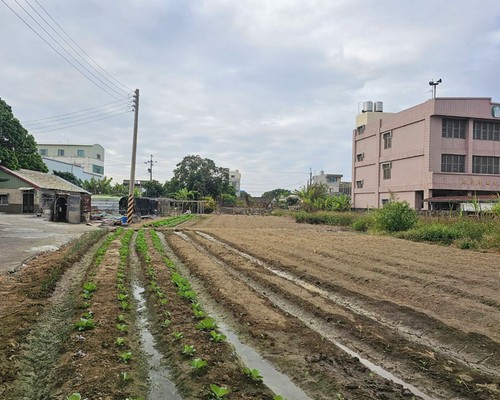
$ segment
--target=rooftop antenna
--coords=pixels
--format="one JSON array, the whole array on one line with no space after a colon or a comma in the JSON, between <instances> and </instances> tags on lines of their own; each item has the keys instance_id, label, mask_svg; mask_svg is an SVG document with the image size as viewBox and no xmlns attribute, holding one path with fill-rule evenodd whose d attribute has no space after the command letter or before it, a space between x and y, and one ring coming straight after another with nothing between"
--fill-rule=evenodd
<instances>
[{"instance_id":1,"label":"rooftop antenna","mask_svg":"<svg viewBox=\"0 0 500 400\"><path fill-rule=\"evenodd\" d=\"M432 97L433 99L436 98L436 86L443 82L441 78L435 82L432 79L429 83L429 85L432 86L433 97Z\"/></svg>"}]
</instances>

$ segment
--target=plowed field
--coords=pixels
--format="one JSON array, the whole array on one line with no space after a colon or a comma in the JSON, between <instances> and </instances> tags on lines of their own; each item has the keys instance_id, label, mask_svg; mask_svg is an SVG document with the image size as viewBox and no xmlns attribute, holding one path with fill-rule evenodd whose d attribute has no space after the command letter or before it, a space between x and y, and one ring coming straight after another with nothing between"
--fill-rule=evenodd
<instances>
[{"instance_id":1,"label":"plowed field","mask_svg":"<svg viewBox=\"0 0 500 400\"><path fill-rule=\"evenodd\" d=\"M207 341L207 333L195 330L190 302L177 297L171 282L173 274L180 273L190 281L205 312L218 318L264 358L285 375L311 399L500 399L500 261L498 256L383 237L338 231L334 228L297 224L288 219L275 217L214 215L206 218L192 220L174 228L146 228L145 247L149 246L149 256L136 255L137 235L131 236L131 260L119 256L120 236L112 237L99 267L87 256L68 267L53 294L48 299L35 294L52 267L65 256L66 249L34 259L14 277L0 276L0 373L0 398L63 398L74 390L91 399L123 399L139 393L145 398L156 399L149 388L147 355L141 353L141 337L134 305L123 317L130 326L126 342L134 356L131 363L120 364L114 344L116 316L119 312L115 280L118 271L124 272L123 288L132 283L146 287L152 276L158 300L151 291L148 302L152 331L157 339L158 348L174 371L172 378L184 399L209 399L206 382L216 382L232 389L224 399L273 399L272 390L241 377L242 362L226 345ZM98 289L89 302L96 321L96 329L80 333L67 328L52 333L50 326L70 324L82 314L81 301L68 293L89 279L90 271ZM208 369L202 373L192 373L183 354L175 349L182 344L194 344L198 356L208 361ZM132 383L114 382L125 370L132 378ZM183 331L178 343L170 338ZM22 385L32 385L42 397ZM98 242L89 249L89 255L98 247ZM40 350L48 342L53 348Z\"/></svg>"}]
</instances>

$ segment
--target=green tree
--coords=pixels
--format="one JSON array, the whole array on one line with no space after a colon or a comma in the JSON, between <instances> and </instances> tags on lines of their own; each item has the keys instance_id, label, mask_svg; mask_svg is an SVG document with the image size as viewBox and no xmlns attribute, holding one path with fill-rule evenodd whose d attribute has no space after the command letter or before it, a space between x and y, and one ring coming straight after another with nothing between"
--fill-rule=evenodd
<instances>
[{"instance_id":1,"label":"green tree","mask_svg":"<svg viewBox=\"0 0 500 400\"><path fill-rule=\"evenodd\" d=\"M114 185L111 190L111 195L120 197L127 196L128 196L128 186L122 184L118 184L118 183Z\"/></svg>"},{"instance_id":2,"label":"green tree","mask_svg":"<svg viewBox=\"0 0 500 400\"><path fill-rule=\"evenodd\" d=\"M113 178L108 178L105 176L100 179L95 179L93 176L90 180L86 180L82 182L82 187L93 194L108 195L112 195L112 188L111 183Z\"/></svg>"},{"instance_id":3,"label":"green tree","mask_svg":"<svg viewBox=\"0 0 500 400\"><path fill-rule=\"evenodd\" d=\"M43 172L47 172L48 170L41 157L38 153L35 140L21 124L18 119L14 117L11 107L3 100L0 97L0 164L12 170L25 169L33 170Z\"/></svg>"},{"instance_id":4,"label":"green tree","mask_svg":"<svg viewBox=\"0 0 500 400\"><path fill-rule=\"evenodd\" d=\"M60 177L73 184L77 186L81 186L82 185L82 181L75 176L72 172L57 171L53 171L53 174Z\"/></svg>"},{"instance_id":5,"label":"green tree","mask_svg":"<svg viewBox=\"0 0 500 400\"><path fill-rule=\"evenodd\" d=\"M290 190L277 188L273 190L269 191L263 193L261 197L271 200L275 199L277 200L281 197L286 197L292 194Z\"/></svg>"},{"instance_id":6,"label":"green tree","mask_svg":"<svg viewBox=\"0 0 500 400\"><path fill-rule=\"evenodd\" d=\"M229 182L229 169L216 166L213 160L202 158L198 155L190 155L185 157L181 162L176 165L177 168L173 171L174 175L172 179L166 184L168 193L175 193L184 188L195 193L196 198L211 196L212 198L220 200L222 194L225 193L235 195L234 189Z\"/></svg>"},{"instance_id":7,"label":"green tree","mask_svg":"<svg viewBox=\"0 0 500 400\"><path fill-rule=\"evenodd\" d=\"M194 192L189 190L185 187L181 189L174 194L174 198L180 200L190 200L194 199L195 195L195 193Z\"/></svg>"},{"instance_id":8,"label":"green tree","mask_svg":"<svg viewBox=\"0 0 500 400\"><path fill-rule=\"evenodd\" d=\"M319 183L321 184L316 183L311 185L305 186L298 190L293 193L299 197L303 206L306 211L312 211L322 209L324 208L324 203L328 195L328 188L325 184Z\"/></svg>"},{"instance_id":9,"label":"green tree","mask_svg":"<svg viewBox=\"0 0 500 400\"><path fill-rule=\"evenodd\" d=\"M153 181L148 181L143 183L142 185L145 190L143 194L144 197L147 197L156 198L165 196L165 189L163 185L159 182L156 180L151 180Z\"/></svg>"},{"instance_id":10,"label":"green tree","mask_svg":"<svg viewBox=\"0 0 500 400\"><path fill-rule=\"evenodd\" d=\"M396 200L395 197L391 196L391 201L385 204L382 209L377 210L375 214L375 223L378 228L385 231L392 232L404 231L413 227L418 222L418 216L416 210L411 208L410 204L405 201L401 202Z\"/></svg>"}]
</instances>

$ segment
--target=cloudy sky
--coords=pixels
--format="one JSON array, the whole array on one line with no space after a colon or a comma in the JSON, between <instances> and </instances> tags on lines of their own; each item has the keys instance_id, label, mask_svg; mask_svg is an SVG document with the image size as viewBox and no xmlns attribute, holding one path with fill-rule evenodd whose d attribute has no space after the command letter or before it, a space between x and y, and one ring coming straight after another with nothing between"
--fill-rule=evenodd
<instances>
[{"instance_id":1,"label":"cloudy sky","mask_svg":"<svg viewBox=\"0 0 500 400\"><path fill-rule=\"evenodd\" d=\"M491 97L500 102L500 6L495 0L404 1L390 0L134 0L109 1L0 0L0 97L12 106L15 115L40 143L101 144L106 149L105 172L116 184L129 177L133 123L129 96L137 87L140 91L140 108L136 179L149 179L147 160L154 155L153 178L163 182L171 177L176 164L186 155L195 154L214 160L218 166L239 170L242 174L241 188L254 195L276 188L296 189L305 184L311 171L343 174L345 182L351 179L351 141L355 118L364 100L384 101L384 111L396 112L431 98L429 80L443 78L437 96Z\"/></svg>"}]
</instances>

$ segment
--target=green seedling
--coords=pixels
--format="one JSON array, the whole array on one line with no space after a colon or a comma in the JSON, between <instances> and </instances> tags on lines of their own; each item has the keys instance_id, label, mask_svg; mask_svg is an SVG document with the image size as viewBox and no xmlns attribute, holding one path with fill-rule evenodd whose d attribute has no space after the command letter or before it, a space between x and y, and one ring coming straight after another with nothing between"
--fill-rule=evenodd
<instances>
[{"instance_id":1,"label":"green seedling","mask_svg":"<svg viewBox=\"0 0 500 400\"><path fill-rule=\"evenodd\" d=\"M124 363L128 363L132 358L132 353L130 352L124 352L120 354L120 357Z\"/></svg>"},{"instance_id":2,"label":"green seedling","mask_svg":"<svg viewBox=\"0 0 500 400\"><path fill-rule=\"evenodd\" d=\"M126 301L121 301L119 302L121 310L126 310L130 309L130 304Z\"/></svg>"},{"instance_id":3,"label":"green seedling","mask_svg":"<svg viewBox=\"0 0 500 400\"><path fill-rule=\"evenodd\" d=\"M121 337L118 337L115 342L116 345L119 346L124 346L125 342L125 339Z\"/></svg>"},{"instance_id":4,"label":"green seedling","mask_svg":"<svg viewBox=\"0 0 500 400\"><path fill-rule=\"evenodd\" d=\"M89 293L91 293L97 290L97 287L95 283L93 282L85 282L83 285L83 291Z\"/></svg>"},{"instance_id":5,"label":"green seedling","mask_svg":"<svg viewBox=\"0 0 500 400\"><path fill-rule=\"evenodd\" d=\"M120 322L124 322L125 320L125 316L121 314L119 316L118 314L117 320Z\"/></svg>"},{"instance_id":6,"label":"green seedling","mask_svg":"<svg viewBox=\"0 0 500 400\"><path fill-rule=\"evenodd\" d=\"M170 318L171 317L171 313L167 310L163 312L163 314L166 318Z\"/></svg>"},{"instance_id":7,"label":"green seedling","mask_svg":"<svg viewBox=\"0 0 500 400\"><path fill-rule=\"evenodd\" d=\"M196 310L197 309L193 310L193 311L195 318L200 319L206 318L205 317L206 315L204 311L200 310Z\"/></svg>"},{"instance_id":8,"label":"green seedling","mask_svg":"<svg viewBox=\"0 0 500 400\"><path fill-rule=\"evenodd\" d=\"M88 302L83 302L81 306L81 308L86 308L90 307L90 303Z\"/></svg>"},{"instance_id":9,"label":"green seedling","mask_svg":"<svg viewBox=\"0 0 500 400\"><path fill-rule=\"evenodd\" d=\"M127 300L129 296L128 295L123 293L119 293L117 296L118 300L121 301Z\"/></svg>"},{"instance_id":10,"label":"green seedling","mask_svg":"<svg viewBox=\"0 0 500 400\"><path fill-rule=\"evenodd\" d=\"M191 301L196 299L196 292L190 289L186 290L180 290L177 292L179 296L186 299Z\"/></svg>"},{"instance_id":11,"label":"green seedling","mask_svg":"<svg viewBox=\"0 0 500 400\"><path fill-rule=\"evenodd\" d=\"M200 371L201 370L207 366L207 362L204 360L200 358L196 358L192 360L190 364L192 369Z\"/></svg>"},{"instance_id":12,"label":"green seedling","mask_svg":"<svg viewBox=\"0 0 500 400\"><path fill-rule=\"evenodd\" d=\"M81 400L81 394L79 393L75 393L71 394L72 395L66 397L67 400Z\"/></svg>"},{"instance_id":13,"label":"green seedling","mask_svg":"<svg viewBox=\"0 0 500 400\"><path fill-rule=\"evenodd\" d=\"M215 384L210 384L210 388L212 397L213 398L218 400L221 399L231 391L225 387L220 387Z\"/></svg>"},{"instance_id":14,"label":"green seedling","mask_svg":"<svg viewBox=\"0 0 500 400\"><path fill-rule=\"evenodd\" d=\"M120 376L121 380L126 382L127 381L131 380L131 378L129 374L130 373L123 371L125 372L120 372Z\"/></svg>"},{"instance_id":15,"label":"green seedling","mask_svg":"<svg viewBox=\"0 0 500 400\"><path fill-rule=\"evenodd\" d=\"M164 298L162 299L160 299L159 302L160 305L164 306L168 304L168 299Z\"/></svg>"},{"instance_id":16,"label":"green seedling","mask_svg":"<svg viewBox=\"0 0 500 400\"><path fill-rule=\"evenodd\" d=\"M165 319L162 324L162 326L166 328L170 326L171 325L171 321L169 319Z\"/></svg>"},{"instance_id":17,"label":"green seedling","mask_svg":"<svg viewBox=\"0 0 500 400\"><path fill-rule=\"evenodd\" d=\"M75 329L77 329L80 331L84 331L89 330L95 328L94 320L91 318L87 318L81 317L79 321L77 321L74 325Z\"/></svg>"},{"instance_id":18,"label":"green seedling","mask_svg":"<svg viewBox=\"0 0 500 400\"><path fill-rule=\"evenodd\" d=\"M128 325L119 323L117 325L116 323L116 328L121 332L127 332L128 330Z\"/></svg>"},{"instance_id":19,"label":"green seedling","mask_svg":"<svg viewBox=\"0 0 500 400\"><path fill-rule=\"evenodd\" d=\"M85 292L82 294L82 298L85 300L89 300L92 296L92 294L87 292Z\"/></svg>"},{"instance_id":20,"label":"green seedling","mask_svg":"<svg viewBox=\"0 0 500 400\"><path fill-rule=\"evenodd\" d=\"M196 351L193 345L184 345L182 352L182 354L190 356L192 356Z\"/></svg>"},{"instance_id":21,"label":"green seedling","mask_svg":"<svg viewBox=\"0 0 500 400\"><path fill-rule=\"evenodd\" d=\"M287 399L280 395L277 395L273 397L273 400L287 400Z\"/></svg>"},{"instance_id":22,"label":"green seedling","mask_svg":"<svg viewBox=\"0 0 500 400\"><path fill-rule=\"evenodd\" d=\"M183 338L184 337L182 332L173 332L172 335L174 339L175 340L179 340Z\"/></svg>"},{"instance_id":23,"label":"green seedling","mask_svg":"<svg viewBox=\"0 0 500 400\"><path fill-rule=\"evenodd\" d=\"M225 341L227 338L224 334L220 333L215 332L217 331L212 330L211 332L210 330L211 340L212 340L217 343Z\"/></svg>"},{"instance_id":24,"label":"green seedling","mask_svg":"<svg viewBox=\"0 0 500 400\"><path fill-rule=\"evenodd\" d=\"M244 374L249 377L252 381L259 382L263 380L263 378L258 370L256 369L245 368L244 370Z\"/></svg>"},{"instance_id":25,"label":"green seedling","mask_svg":"<svg viewBox=\"0 0 500 400\"><path fill-rule=\"evenodd\" d=\"M196 325L196 327L197 329L202 330L214 330L218 327L217 326L215 322L212 318L206 318L202 320Z\"/></svg>"},{"instance_id":26,"label":"green seedling","mask_svg":"<svg viewBox=\"0 0 500 400\"><path fill-rule=\"evenodd\" d=\"M126 288L124 284L120 283L118 284L117 285L117 289L121 292L125 292L126 290Z\"/></svg>"}]
</instances>

